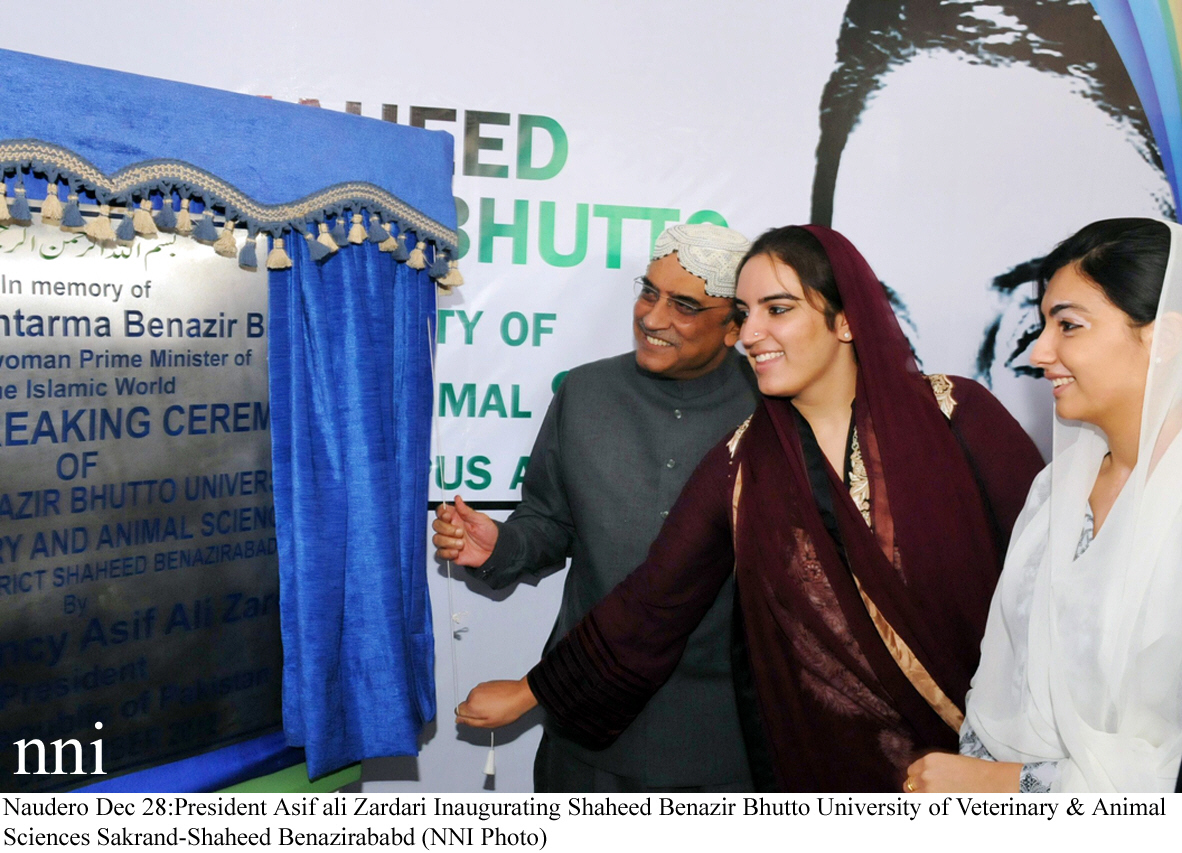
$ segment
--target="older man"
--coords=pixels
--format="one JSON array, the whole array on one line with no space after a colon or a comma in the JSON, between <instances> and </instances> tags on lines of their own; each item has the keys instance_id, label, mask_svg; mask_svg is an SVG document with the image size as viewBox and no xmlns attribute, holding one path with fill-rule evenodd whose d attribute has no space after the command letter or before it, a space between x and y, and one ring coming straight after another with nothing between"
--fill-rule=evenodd
<instances>
[{"instance_id":1,"label":"older man","mask_svg":"<svg viewBox=\"0 0 1182 853\"><path fill-rule=\"evenodd\" d=\"M753 410L757 392L748 367L732 350L739 334L731 312L736 264L750 244L737 232L711 224L676 225L658 237L646 274L638 279L634 319L635 351L581 366L570 372L553 399L536 440L522 487L522 503L506 522L499 525L461 501L439 505L434 525L437 556L474 569L476 575L496 589L570 560L561 606L547 649L643 559L662 522L702 455ZM731 677L730 646L733 587L729 582L691 639L679 668L615 745L601 752L583 749L547 722L535 764L535 789L542 792L739 791L751 789Z\"/></svg>"}]
</instances>

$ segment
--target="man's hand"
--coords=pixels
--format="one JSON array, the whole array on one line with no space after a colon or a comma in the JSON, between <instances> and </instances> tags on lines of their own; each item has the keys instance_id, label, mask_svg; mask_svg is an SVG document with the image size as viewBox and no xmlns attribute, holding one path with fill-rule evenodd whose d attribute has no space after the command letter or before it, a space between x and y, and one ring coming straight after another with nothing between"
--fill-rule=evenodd
<instances>
[{"instance_id":1,"label":"man's hand","mask_svg":"<svg viewBox=\"0 0 1182 853\"><path fill-rule=\"evenodd\" d=\"M490 555L497 541L499 531L497 526L489 516L469 508L457 494L454 505L442 503L436 507L436 518L432 525L434 532L432 543L436 549L436 558L443 560L450 560L459 565L474 568L481 567Z\"/></svg>"},{"instance_id":2,"label":"man's hand","mask_svg":"<svg viewBox=\"0 0 1182 853\"><path fill-rule=\"evenodd\" d=\"M491 729L510 724L537 705L537 701L530 689L526 677L516 681L502 680L485 682L477 685L456 709L456 722L474 727Z\"/></svg>"},{"instance_id":3,"label":"man's hand","mask_svg":"<svg viewBox=\"0 0 1182 853\"><path fill-rule=\"evenodd\" d=\"M1019 793L1020 777L1023 765L1019 763L997 762L948 753L932 752L908 766L908 776L903 788L907 793Z\"/></svg>"}]
</instances>

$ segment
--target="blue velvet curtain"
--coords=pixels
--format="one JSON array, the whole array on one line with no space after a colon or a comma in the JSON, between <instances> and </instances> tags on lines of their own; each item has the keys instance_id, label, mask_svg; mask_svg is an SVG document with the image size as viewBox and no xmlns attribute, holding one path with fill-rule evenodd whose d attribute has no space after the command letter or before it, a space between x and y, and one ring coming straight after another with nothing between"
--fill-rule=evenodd
<instances>
[{"instance_id":1,"label":"blue velvet curtain","mask_svg":"<svg viewBox=\"0 0 1182 853\"><path fill-rule=\"evenodd\" d=\"M426 273L396 262L371 243L347 246L321 263L310 260L304 239L289 248L294 268L270 274L269 358L275 498L279 542L284 663L283 712L289 744L306 747L309 776L318 776L365 757L417 753L421 725L434 716L433 642L425 573L424 513L427 500L431 393L429 320L433 325L434 285Z\"/></svg>"}]
</instances>

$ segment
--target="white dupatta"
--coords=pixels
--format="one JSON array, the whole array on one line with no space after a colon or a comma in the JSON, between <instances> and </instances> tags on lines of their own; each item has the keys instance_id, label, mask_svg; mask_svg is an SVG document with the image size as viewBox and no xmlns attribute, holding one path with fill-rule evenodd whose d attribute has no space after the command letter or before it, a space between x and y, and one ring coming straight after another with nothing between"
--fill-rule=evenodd
<instances>
[{"instance_id":1,"label":"white dupatta","mask_svg":"<svg viewBox=\"0 0 1182 853\"><path fill-rule=\"evenodd\" d=\"M967 699L967 719L994 759L1013 762L1060 761L1056 791L1134 792L1173 791L1182 757L1182 436L1182 227L1170 222L1171 246L1152 344L1137 464L1093 542L1085 553L1075 560L1091 489L1108 448L1104 436L1091 425L1055 419L1054 461L1036 479L1014 530L982 644L982 658Z\"/></svg>"}]
</instances>

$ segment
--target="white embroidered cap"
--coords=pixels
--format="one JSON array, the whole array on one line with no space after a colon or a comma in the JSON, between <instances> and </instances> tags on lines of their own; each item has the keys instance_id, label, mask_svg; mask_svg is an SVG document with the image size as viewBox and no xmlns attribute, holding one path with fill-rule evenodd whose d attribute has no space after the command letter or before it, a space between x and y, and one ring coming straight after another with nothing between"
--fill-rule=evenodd
<instances>
[{"instance_id":1,"label":"white embroidered cap","mask_svg":"<svg viewBox=\"0 0 1182 853\"><path fill-rule=\"evenodd\" d=\"M750 248L751 244L743 235L732 229L708 223L693 224L678 224L665 230L655 242L651 260L657 260L676 251L681 266L688 272L706 282L705 290L708 295L726 298L734 298L736 283L736 270L738 263Z\"/></svg>"}]
</instances>

